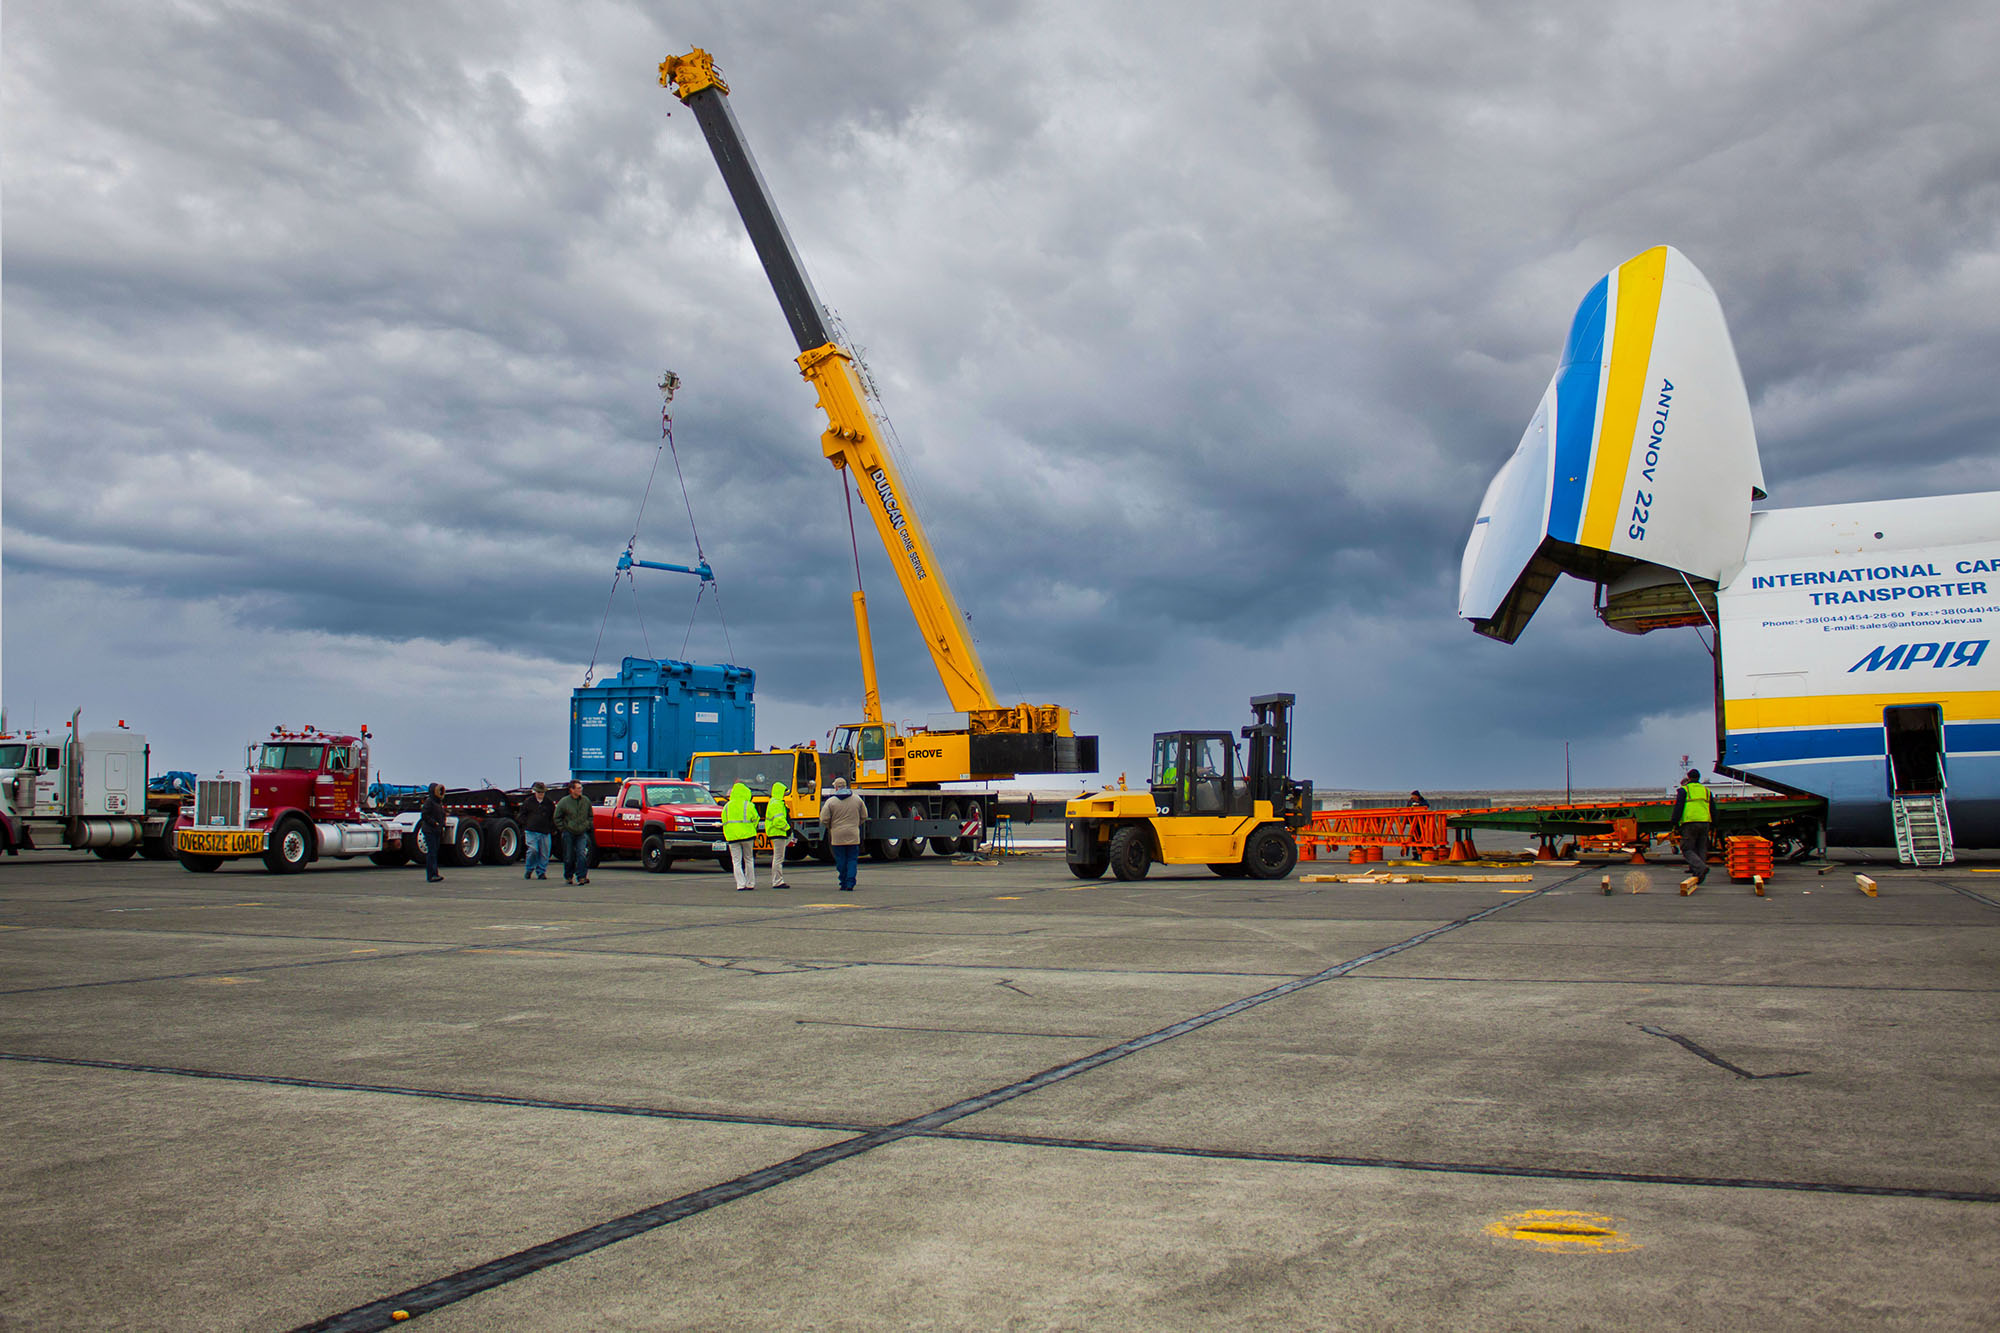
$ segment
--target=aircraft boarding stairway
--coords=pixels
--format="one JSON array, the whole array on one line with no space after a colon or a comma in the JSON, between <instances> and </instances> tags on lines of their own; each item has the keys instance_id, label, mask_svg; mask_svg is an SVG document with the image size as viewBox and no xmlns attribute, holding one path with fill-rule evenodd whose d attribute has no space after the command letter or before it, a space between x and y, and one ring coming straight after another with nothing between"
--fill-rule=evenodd
<instances>
[{"instance_id":1,"label":"aircraft boarding stairway","mask_svg":"<svg viewBox=\"0 0 2000 1333\"><path fill-rule=\"evenodd\" d=\"M1948 811L1944 794L1894 795L1891 800L1899 863L1907 865L1938 866L1955 861Z\"/></svg>"}]
</instances>

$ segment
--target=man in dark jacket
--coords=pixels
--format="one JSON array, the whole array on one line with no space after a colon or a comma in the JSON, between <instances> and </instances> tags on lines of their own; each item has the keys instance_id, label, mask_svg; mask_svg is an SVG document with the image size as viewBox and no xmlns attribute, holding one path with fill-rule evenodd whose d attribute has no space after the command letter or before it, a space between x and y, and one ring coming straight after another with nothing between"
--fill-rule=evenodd
<instances>
[{"instance_id":1,"label":"man in dark jacket","mask_svg":"<svg viewBox=\"0 0 2000 1333\"><path fill-rule=\"evenodd\" d=\"M555 804L554 815L555 828L565 835L565 883L588 884L589 850L593 826L592 807L583 792L581 780L572 780L564 797Z\"/></svg>"},{"instance_id":2,"label":"man in dark jacket","mask_svg":"<svg viewBox=\"0 0 2000 1333\"><path fill-rule=\"evenodd\" d=\"M520 823L525 839L524 879L545 879L550 858L551 840L554 830L554 802L549 796L545 782L536 782L520 807Z\"/></svg>"},{"instance_id":3,"label":"man in dark jacket","mask_svg":"<svg viewBox=\"0 0 2000 1333\"><path fill-rule=\"evenodd\" d=\"M440 855L445 835L447 816L441 800L445 790L442 784L434 782L429 785L426 797L420 808L419 824L423 835L428 882L439 882L444 877L439 873Z\"/></svg>"}]
</instances>

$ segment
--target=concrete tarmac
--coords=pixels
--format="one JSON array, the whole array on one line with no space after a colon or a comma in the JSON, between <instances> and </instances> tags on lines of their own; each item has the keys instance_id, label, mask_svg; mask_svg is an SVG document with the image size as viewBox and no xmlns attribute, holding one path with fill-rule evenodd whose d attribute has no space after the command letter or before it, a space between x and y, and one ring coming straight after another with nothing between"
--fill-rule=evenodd
<instances>
[{"instance_id":1,"label":"concrete tarmac","mask_svg":"<svg viewBox=\"0 0 2000 1333\"><path fill-rule=\"evenodd\" d=\"M1994 1329L2000 1290L1989 1268L2000 1223L2000 858L1923 871L1871 865L1881 896L1858 893L1851 870L1781 868L1767 898L1720 878L1682 898L1676 866L1540 868L1530 884L1259 883L1160 868L1144 883L1078 882L1052 854L984 866L864 862L859 893L837 893L828 867L792 867L790 890L737 893L713 866L652 875L612 862L574 889L499 866L449 871L443 884L358 861L270 877L256 861L199 876L173 865L32 853L0 862L0 1328L179 1329L1283 1329L1657 1327Z\"/></svg>"}]
</instances>

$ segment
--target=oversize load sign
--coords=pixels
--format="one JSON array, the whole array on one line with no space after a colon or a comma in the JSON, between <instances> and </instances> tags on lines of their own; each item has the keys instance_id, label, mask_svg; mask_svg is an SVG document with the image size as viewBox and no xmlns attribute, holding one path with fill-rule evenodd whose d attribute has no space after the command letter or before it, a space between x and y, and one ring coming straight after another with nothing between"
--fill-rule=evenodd
<instances>
[{"instance_id":1,"label":"oversize load sign","mask_svg":"<svg viewBox=\"0 0 2000 1333\"><path fill-rule=\"evenodd\" d=\"M189 829L178 832L177 849L182 852L207 855L235 855L258 854L264 851L264 833L260 830L211 831Z\"/></svg>"}]
</instances>

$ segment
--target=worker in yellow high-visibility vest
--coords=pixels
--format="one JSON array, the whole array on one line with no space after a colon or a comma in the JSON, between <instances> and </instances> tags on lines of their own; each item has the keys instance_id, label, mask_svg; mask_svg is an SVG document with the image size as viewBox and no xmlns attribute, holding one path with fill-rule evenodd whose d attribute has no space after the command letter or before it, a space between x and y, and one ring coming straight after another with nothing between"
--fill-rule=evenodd
<instances>
[{"instance_id":1,"label":"worker in yellow high-visibility vest","mask_svg":"<svg viewBox=\"0 0 2000 1333\"><path fill-rule=\"evenodd\" d=\"M758 830L758 816L750 788L741 781L732 786L723 811L723 834L727 844L731 868L738 891L752 891L755 887L754 841Z\"/></svg>"},{"instance_id":2,"label":"worker in yellow high-visibility vest","mask_svg":"<svg viewBox=\"0 0 2000 1333\"><path fill-rule=\"evenodd\" d=\"M1707 860L1710 850L1713 815L1713 798L1708 788L1701 783L1699 770L1690 769L1679 788L1671 814L1671 821L1680 836L1680 846L1693 884L1700 885L1709 871Z\"/></svg>"},{"instance_id":3,"label":"worker in yellow high-visibility vest","mask_svg":"<svg viewBox=\"0 0 2000 1333\"><path fill-rule=\"evenodd\" d=\"M784 889L789 887L784 876L784 861L791 835L787 802L788 790L783 781L773 782L765 810L764 829L771 845L772 889Z\"/></svg>"}]
</instances>

